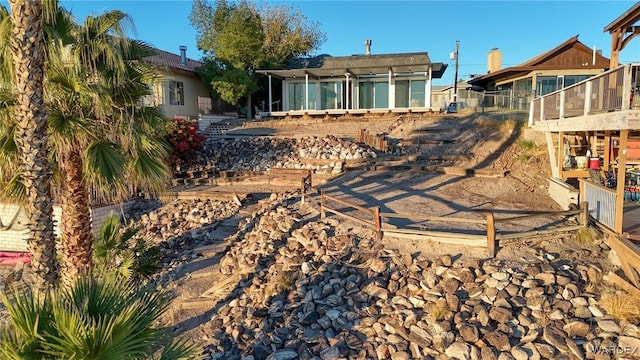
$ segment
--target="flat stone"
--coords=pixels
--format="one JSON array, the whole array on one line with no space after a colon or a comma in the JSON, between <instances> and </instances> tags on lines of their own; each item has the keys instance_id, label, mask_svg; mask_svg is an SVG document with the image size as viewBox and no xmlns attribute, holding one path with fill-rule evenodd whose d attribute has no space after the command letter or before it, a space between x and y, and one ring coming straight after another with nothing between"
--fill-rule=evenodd
<instances>
[{"instance_id":1,"label":"flat stone","mask_svg":"<svg viewBox=\"0 0 640 360\"><path fill-rule=\"evenodd\" d=\"M542 358L547 359L553 359L555 356L556 352L555 347L549 344L539 343L534 343L534 345L537 350Z\"/></svg>"},{"instance_id":2,"label":"flat stone","mask_svg":"<svg viewBox=\"0 0 640 360\"><path fill-rule=\"evenodd\" d=\"M632 337L626 336L619 336L618 339L618 348L625 352L623 355L626 357L640 357L640 339Z\"/></svg>"},{"instance_id":3,"label":"flat stone","mask_svg":"<svg viewBox=\"0 0 640 360\"><path fill-rule=\"evenodd\" d=\"M565 333L561 330L553 326L549 325L544 328L543 333L543 339L549 344L563 352L569 352L569 347L565 344L568 339Z\"/></svg>"},{"instance_id":4,"label":"flat stone","mask_svg":"<svg viewBox=\"0 0 640 360\"><path fill-rule=\"evenodd\" d=\"M517 345L513 347L512 347L510 352L513 357L517 360L528 360L529 358L529 354L527 350Z\"/></svg>"},{"instance_id":5,"label":"flat stone","mask_svg":"<svg viewBox=\"0 0 640 360\"><path fill-rule=\"evenodd\" d=\"M571 353L573 353L576 357L580 359L584 359L584 354L580 346L579 346L571 339L567 338L566 340L566 344L568 347Z\"/></svg>"},{"instance_id":6,"label":"flat stone","mask_svg":"<svg viewBox=\"0 0 640 360\"><path fill-rule=\"evenodd\" d=\"M404 351L397 351L391 355L391 359L394 360L409 360L411 359L411 355L408 352Z\"/></svg>"},{"instance_id":7,"label":"flat stone","mask_svg":"<svg viewBox=\"0 0 640 360\"><path fill-rule=\"evenodd\" d=\"M480 350L482 360L497 360L496 350L492 347L482 347Z\"/></svg>"},{"instance_id":8,"label":"flat stone","mask_svg":"<svg viewBox=\"0 0 640 360\"><path fill-rule=\"evenodd\" d=\"M322 360L335 360L340 358L340 349L337 347L333 346L322 350L319 355Z\"/></svg>"},{"instance_id":9,"label":"flat stone","mask_svg":"<svg viewBox=\"0 0 640 360\"><path fill-rule=\"evenodd\" d=\"M499 331L493 331L484 335L484 339L490 344L500 351L506 351L510 348L510 344L509 339L505 334Z\"/></svg>"},{"instance_id":10,"label":"flat stone","mask_svg":"<svg viewBox=\"0 0 640 360\"><path fill-rule=\"evenodd\" d=\"M570 337L574 336L585 337L589 334L590 330L590 325L584 322L580 321L572 321L564 325L563 329Z\"/></svg>"},{"instance_id":11,"label":"flat stone","mask_svg":"<svg viewBox=\"0 0 640 360\"><path fill-rule=\"evenodd\" d=\"M267 357L266 360L294 360L299 358L297 351L289 349L281 349L276 351Z\"/></svg>"},{"instance_id":12,"label":"flat stone","mask_svg":"<svg viewBox=\"0 0 640 360\"><path fill-rule=\"evenodd\" d=\"M540 331L541 332L539 328L530 328L526 335L520 339L521 344L522 343L529 343L534 341L537 340L540 335Z\"/></svg>"},{"instance_id":13,"label":"flat stone","mask_svg":"<svg viewBox=\"0 0 640 360\"><path fill-rule=\"evenodd\" d=\"M548 286L548 285L552 285L556 283L556 275L552 273L538 273L533 277L537 280L541 281L543 285Z\"/></svg>"},{"instance_id":14,"label":"flat stone","mask_svg":"<svg viewBox=\"0 0 640 360\"><path fill-rule=\"evenodd\" d=\"M587 307L581 306L580 307L576 307L574 310L574 316L577 318L584 319L588 319L592 318L593 314L591 312Z\"/></svg>"},{"instance_id":15,"label":"flat stone","mask_svg":"<svg viewBox=\"0 0 640 360\"><path fill-rule=\"evenodd\" d=\"M459 342L455 342L449 345L445 351L446 355L453 359L466 360L470 360L470 346L465 343Z\"/></svg>"},{"instance_id":16,"label":"flat stone","mask_svg":"<svg viewBox=\"0 0 640 360\"><path fill-rule=\"evenodd\" d=\"M489 314L490 318L498 322L499 323L507 323L512 317L512 312L511 310L500 307L492 307L489 312Z\"/></svg>"},{"instance_id":17,"label":"flat stone","mask_svg":"<svg viewBox=\"0 0 640 360\"><path fill-rule=\"evenodd\" d=\"M620 327L616 321L612 320L608 320L602 319L604 320L599 320L597 321L598 327L604 331L609 332L619 333L620 331Z\"/></svg>"},{"instance_id":18,"label":"flat stone","mask_svg":"<svg viewBox=\"0 0 640 360\"><path fill-rule=\"evenodd\" d=\"M462 337L466 342L470 343L474 343L478 341L479 339L479 334L478 330L476 326L472 324L462 324L464 325L460 326L459 332Z\"/></svg>"},{"instance_id":19,"label":"flat stone","mask_svg":"<svg viewBox=\"0 0 640 360\"><path fill-rule=\"evenodd\" d=\"M460 285L460 283L457 279L453 278L447 278L449 279L445 279L442 283L442 286L445 292L448 293L455 293L458 289Z\"/></svg>"},{"instance_id":20,"label":"flat stone","mask_svg":"<svg viewBox=\"0 0 640 360\"><path fill-rule=\"evenodd\" d=\"M538 350L534 344L532 343L527 343L523 345L522 346L522 350L523 349L527 352L529 360L540 360L541 356Z\"/></svg>"},{"instance_id":21,"label":"flat stone","mask_svg":"<svg viewBox=\"0 0 640 360\"><path fill-rule=\"evenodd\" d=\"M594 317L602 317L605 315L603 310L599 307L595 305L592 305L588 306L589 311L591 312Z\"/></svg>"}]
</instances>

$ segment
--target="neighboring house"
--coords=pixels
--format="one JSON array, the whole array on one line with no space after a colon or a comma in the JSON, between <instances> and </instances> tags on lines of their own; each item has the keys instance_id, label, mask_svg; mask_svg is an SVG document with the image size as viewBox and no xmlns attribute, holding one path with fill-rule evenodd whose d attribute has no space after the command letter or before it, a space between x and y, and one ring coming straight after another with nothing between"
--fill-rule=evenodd
<instances>
[{"instance_id":1,"label":"neighboring house","mask_svg":"<svg viewBox=\"0 0 640 360\"><path fill-rule=\"evenodd\" d=\"M468 80L458 81L457 87L455 90L453 85L438 86L436 85L432 86L432 105L444 109L449 103L454 101L454 97L460 102L465 102L467 106L474 107L479 106L477 96L473 92L474 88L470 85ZM457 89L457 97L453 94Z\"/></svg>"},{"instance_id":2,"label":"neighboring house","mask_svg":"<svg viewBox=\"0 0 640 360\"><path fill-rule=\"evenodd\" d=\"M503 92L511 98L514 109L527 110L533 97L541 96L571 85L603 72L609 68L609 59L601 55L601 52L590 48L579 41L577 35L570 38L555 48L516 66L500 69L501 55L499 49L492 49L489 55L489 73L469 80L470 85L489 91Z\"/></svg>"},{"instance_id":3,"label":"neighboring house","mask_svg":"<svg viewBox=\"0 0 640 360\"><path fill-rule=\"evenodd\" d=\"M186 46L180 46L180 54L178 55L159 49L154 49L156 54L145 59L163 70L158 80L153 85L153 95L148 97L144 100L147 105L156 106L161 109L164 114L170 117L179 117L194 118L201 114L208 114L212 107L209 89L194 70L203 63L186 57Z\"/></svg>"},{"instance_id":4,"label":"neighboring house","mask_svg":"<svg viewBox=\"0 0 640 360\"><path fill-rule=\"evenodd\" d=\"M311 58L297 59L291 63L288 69L261 69L256 72L268 76L268 105L266 110L270 116L336 114L376 112L425 112L439 109L440 104L432 104L431 93L432 79L442 77L447 65L442 63L432 63L426 52L370 55L370 41L366 41L365 55L358 55L335 57L328 55L321 55ZM275 89L281 89L280 93L276 93ZM279 84L274 84L274 78Z\"/></svg>"}]
</instances>

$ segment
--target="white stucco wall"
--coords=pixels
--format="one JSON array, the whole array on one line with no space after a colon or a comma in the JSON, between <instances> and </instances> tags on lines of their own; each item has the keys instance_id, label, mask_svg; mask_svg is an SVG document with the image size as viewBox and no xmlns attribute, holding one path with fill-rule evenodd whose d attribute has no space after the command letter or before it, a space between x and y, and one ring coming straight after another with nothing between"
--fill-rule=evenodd
<instances>
[{"instance_id":1,"label":"white stucco wall","mask_svg":"<svg viewBox=\"0 0 640 360\"><path fill-rule=\"evenodd\" d=\"M0 251L15 251L24 252L28 251L27 239L26 218L25 213L19 205L8 203L0 203L0 221L3 228L0 229ZM95 207L90 210L92 221L92 231L94 235L97 235L105 221L110 215L115 215L120 217L123 212L128 210L134 203L134 201L129 201L122 204L117 204ZM54 232L56 236L60 236L60 231L59 227L62 211L60 205L54 205ZM10 224L13 224L7 229L3 229Z\"/></svg>"}]
</instances>

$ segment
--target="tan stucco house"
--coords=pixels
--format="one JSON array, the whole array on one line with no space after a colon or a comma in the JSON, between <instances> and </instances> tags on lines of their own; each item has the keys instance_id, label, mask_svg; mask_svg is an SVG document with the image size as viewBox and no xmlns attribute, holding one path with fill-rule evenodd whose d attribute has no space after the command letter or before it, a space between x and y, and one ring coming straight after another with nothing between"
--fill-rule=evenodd
<instances>
[{"instance_id":1,"label":"tan stucco house","mask_svg":"<svg viewBox=\"0 0 640 360\"><path fill-rule=\"evenodd\" d=\"M186 56L186 46L180 46L180 55L157 49L153 49L157 54L146 58L147 61L161 68L161 75L153 85L153 95L145 99L147 105L159 107L164 114L171 117L197 118L199 114L207 114L211 109L211 99L209 89L196 72L195 69L203 64Z\"/></svg>"}]
</instances>

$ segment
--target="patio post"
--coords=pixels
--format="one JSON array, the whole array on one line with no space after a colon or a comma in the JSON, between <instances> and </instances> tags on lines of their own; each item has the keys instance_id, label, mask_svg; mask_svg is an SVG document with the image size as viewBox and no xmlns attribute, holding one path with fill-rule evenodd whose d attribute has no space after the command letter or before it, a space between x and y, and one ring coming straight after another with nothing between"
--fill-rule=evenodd
<instances>
[{"instance_id":1,"label":"patio post","mask_svg":"<svg viewBox=\"0 0 640 360\"><path fill-rule=\"evenodd\" d=\"M346 79L345 98L345 109L349 109L350 104L349 97L350 92L349 90L350 86L349 79L349 73L345 73Z\"/></svg>"},{"instance_id":2,"label":"patio post","mask_svg":"<svg viewBox=\"0 0 640 360\"><path fill-rule=\"evenodd\" d=\"M269 90L268 95L269 107L268 107L270 115L272 112L272 79L271 75L268 75L268 86Z\"/></svg>"},{"instance_id":3,"label":"patio post","mask_svg":"<svg viewBox=\"0 0 640 360\"><path fill-rule=\"evenodd\" d=\"M308 110L309 108L309 77L308 73L305 73L305 110Z\"/></svg>"}]
</instances>

